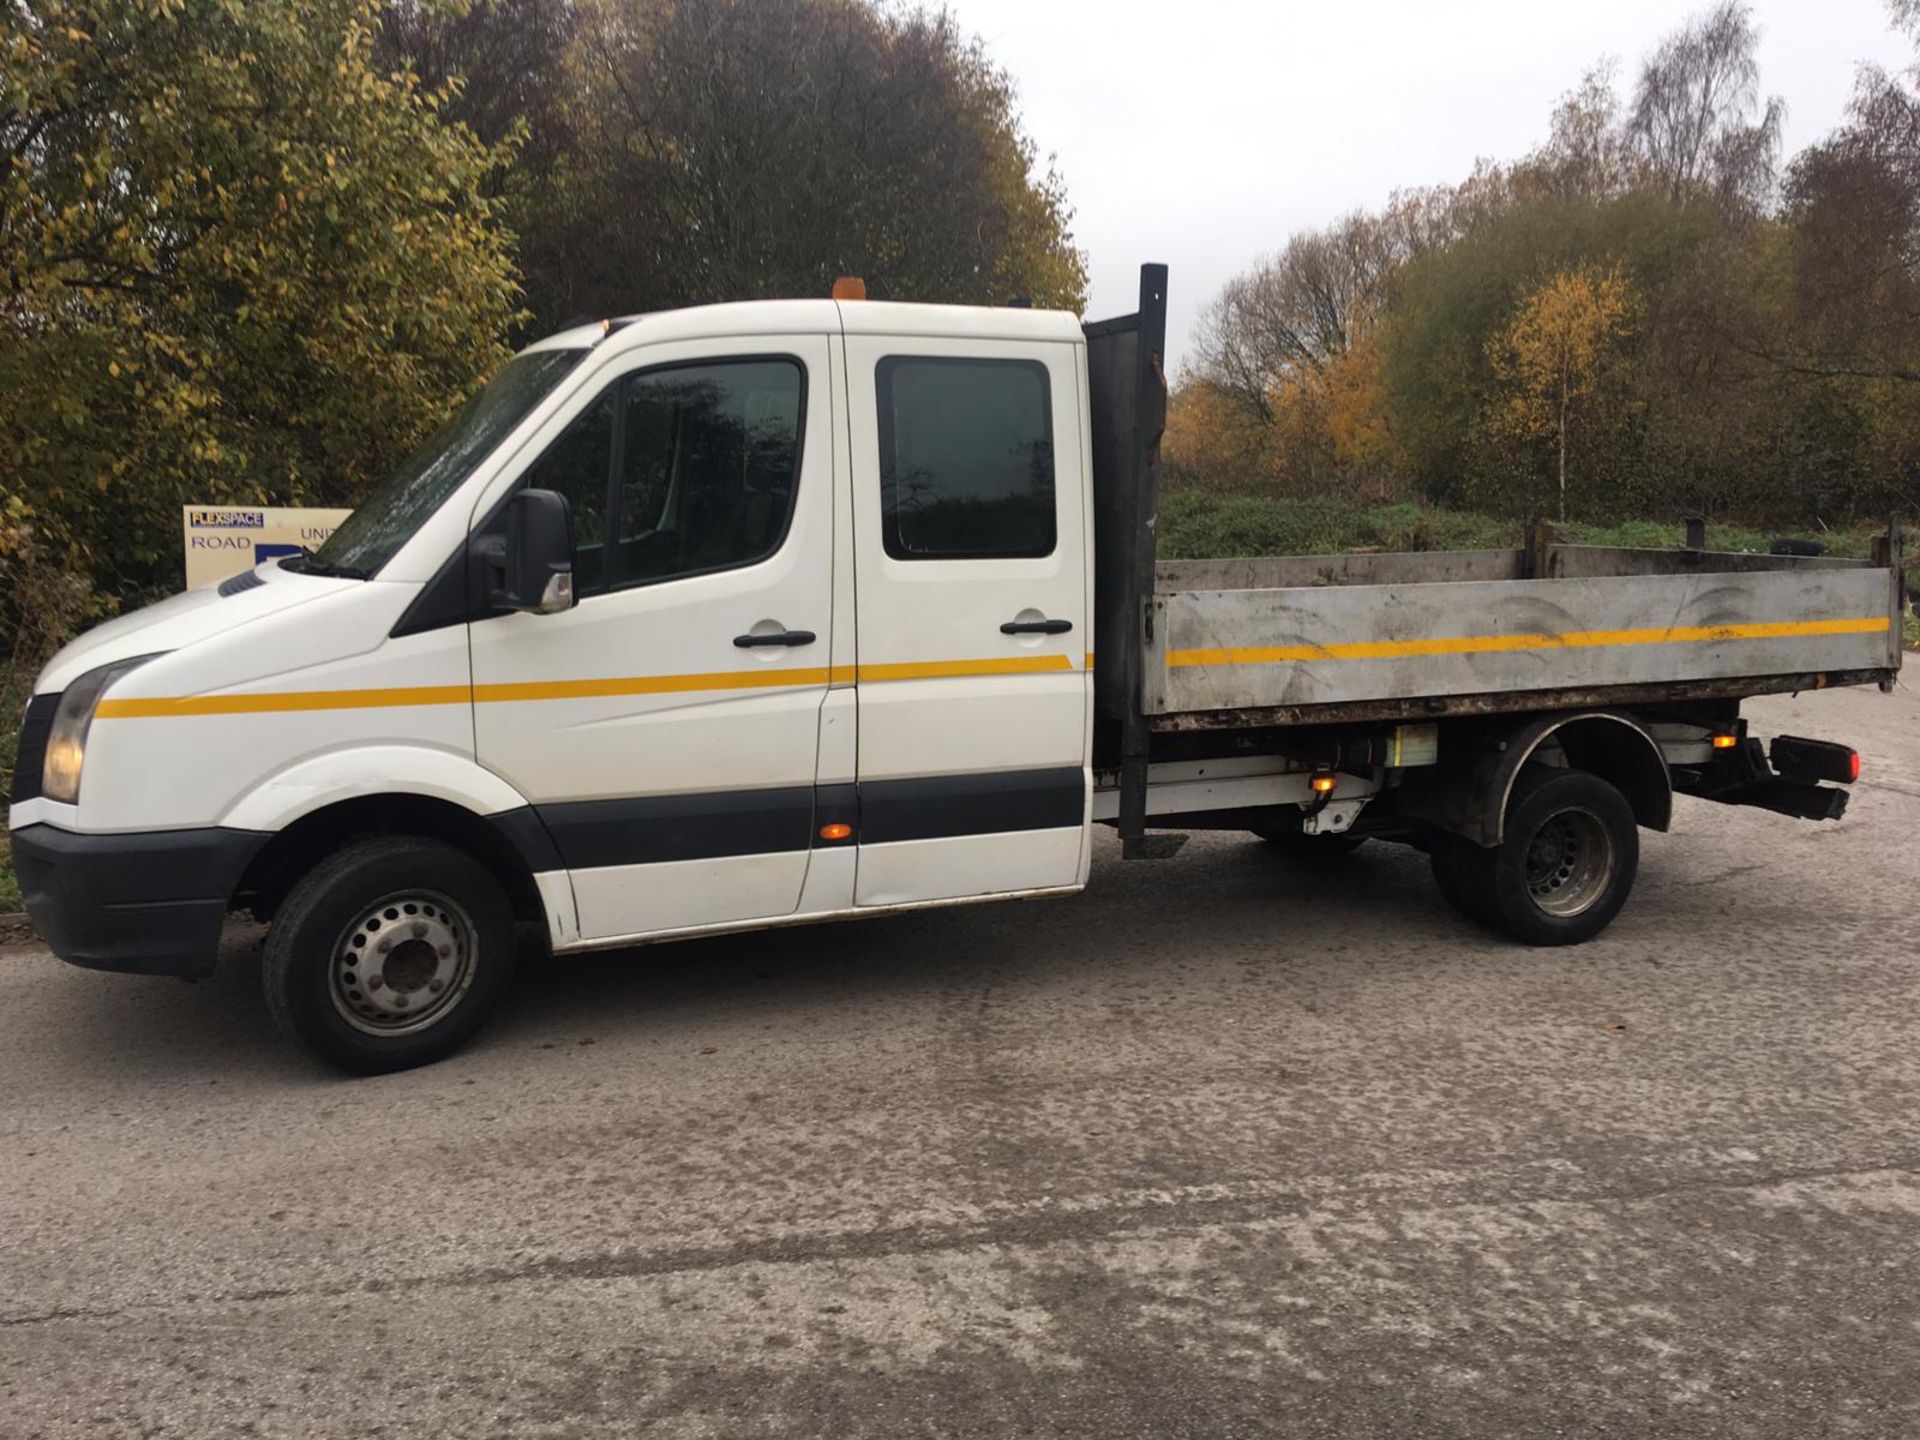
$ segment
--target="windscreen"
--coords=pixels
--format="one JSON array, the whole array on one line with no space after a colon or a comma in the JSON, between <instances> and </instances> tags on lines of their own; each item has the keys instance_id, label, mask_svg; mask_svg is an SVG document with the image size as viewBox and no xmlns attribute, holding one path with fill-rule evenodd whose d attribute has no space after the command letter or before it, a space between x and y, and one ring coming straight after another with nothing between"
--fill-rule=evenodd
<instances>
[{"instance_id":1,"label":"windscreen","mask_svg":"<svg viewBox=\"0 0 1920 1440\"><path fill-rule=\"evenodd\" d=\"M583 357L584 349L530 352L512 360L347 518L315 553L311 569L366 578L377 572L462 483L474 469Z\"/></svg>"}]
</instances>

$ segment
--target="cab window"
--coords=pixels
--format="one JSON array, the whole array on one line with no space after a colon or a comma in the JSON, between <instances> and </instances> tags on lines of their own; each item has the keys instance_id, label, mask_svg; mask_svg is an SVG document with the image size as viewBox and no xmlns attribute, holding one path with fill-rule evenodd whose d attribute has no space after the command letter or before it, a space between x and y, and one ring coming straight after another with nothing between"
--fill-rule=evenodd
<instances>
[{"instance_id":1,"label":"cab window","mask_svg":"<svg viewBox=\"0 0 1920 1440\"><path fill-rule=\"evenodd\" d=\"M530 469L525 483L566 495L572 512L576 551L576 593L584 599L595 594L756 563L778 550L790 523L797 491L805 400L804 370L797 360L782 358L707 361L640 372L614 383L570 425Z\"/></svg>"},{"instance_id":2,"label":"cab window","mask_svg":"<svg viewBox=\"0 0 1920 1440\"><path fill-rule=\"evenodd\" d=\"M528 487L557 491L568 500L572 516L575 546L575 592L583 598L606 588L606 492L613 451L614 389L599 396L537 460L524 481Z\"/></svg>"},{"instance_id":3,"label":"cab window","mask_svg":"<svg viewBox=\"0 0 1920 1440\"><path fill-rule=\"evenodd\" d=\"M628 380L623 404L624 444L616 485L620 541L614 586L635 585L750 564L774 554L788 529L797 487L803 402L803 371L796 361L779 359L716 363L645 372Z\"/></svg>"}]
</instances>

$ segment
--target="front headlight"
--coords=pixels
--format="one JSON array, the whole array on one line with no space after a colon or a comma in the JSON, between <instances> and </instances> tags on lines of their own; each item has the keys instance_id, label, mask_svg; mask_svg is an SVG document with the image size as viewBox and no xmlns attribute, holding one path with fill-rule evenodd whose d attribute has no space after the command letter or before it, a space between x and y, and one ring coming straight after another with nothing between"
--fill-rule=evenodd
<instances>
[{"instance_id":1,"label":"front headlight","mask_svg":"<svg viewBox=\"0 0 1920 1440\"><path fill-rule=\"evenodd\" d=\"M157 656L147 655L108 664L81 675L63 691L50 726L44 759L41 792L46 798L73 805L78 801L87 737L100 700L113 682Z\"/></svg>"}]
</instances>

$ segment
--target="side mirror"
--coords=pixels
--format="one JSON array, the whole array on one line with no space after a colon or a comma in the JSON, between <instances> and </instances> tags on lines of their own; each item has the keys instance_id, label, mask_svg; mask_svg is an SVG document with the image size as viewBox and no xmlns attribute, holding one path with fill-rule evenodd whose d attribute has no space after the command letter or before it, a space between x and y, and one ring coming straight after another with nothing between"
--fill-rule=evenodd
<instances>
[{"instance_id":1,"label":"side mirror","mask_svg":"<svg viewBox=\"0 0 1920 1440\"><path fill-rule=\"evenodd\" d=\"M551 614L568 610L574 605L573 576L574 551L570 510L566 497L550 490L526 489L513 495L507 505L504 540L489 557L488 598L494 605L528 613Z\"/></svg>"}]
</instances>

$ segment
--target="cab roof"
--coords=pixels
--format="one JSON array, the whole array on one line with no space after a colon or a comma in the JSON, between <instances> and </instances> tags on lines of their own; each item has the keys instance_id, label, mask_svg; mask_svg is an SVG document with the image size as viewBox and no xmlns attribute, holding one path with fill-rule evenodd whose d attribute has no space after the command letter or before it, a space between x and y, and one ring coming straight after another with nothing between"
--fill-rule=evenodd
<instances>
[{"instance_id":1,"label":"cab roof","mask_svg":"<svg viewBox=\"0 0 1920 1440\"><path fill-rule=\"evenodd\" d=\"M1081 342L1084 337L1079 318L1066 311L1017 308L817 299L733 302L634 315L567 329L526 347L527 352L608 345L620 348L664 341L791 334L874 334L990 340L1039 340Z\"/></svg>"}]
</instances>

